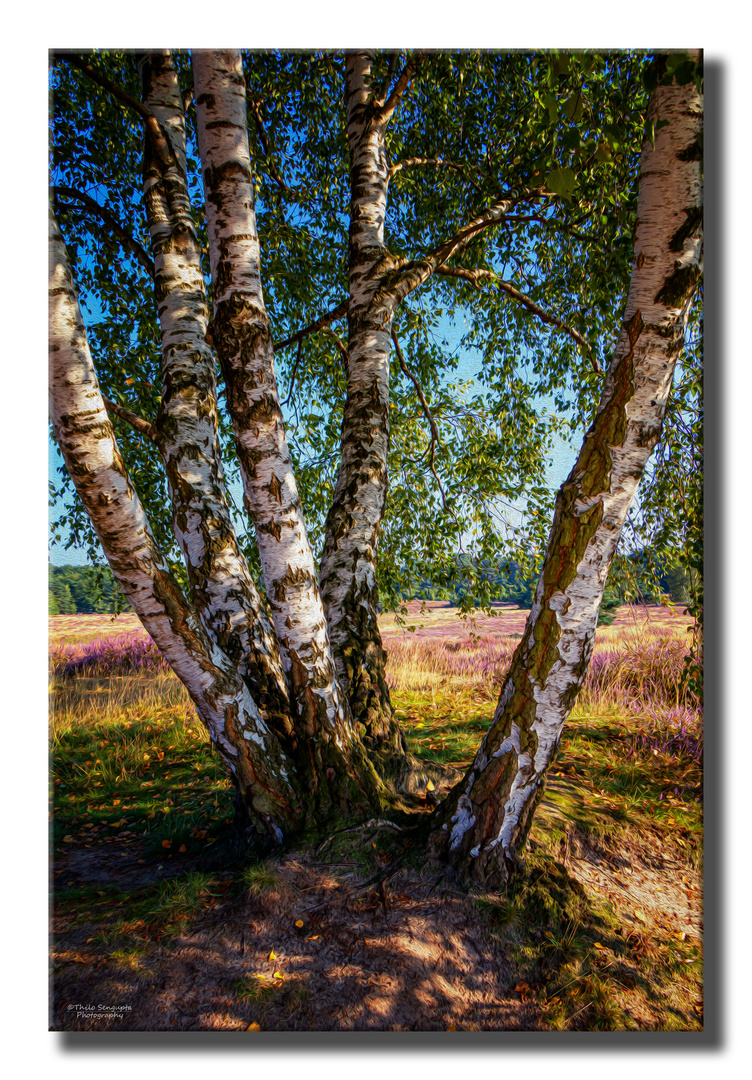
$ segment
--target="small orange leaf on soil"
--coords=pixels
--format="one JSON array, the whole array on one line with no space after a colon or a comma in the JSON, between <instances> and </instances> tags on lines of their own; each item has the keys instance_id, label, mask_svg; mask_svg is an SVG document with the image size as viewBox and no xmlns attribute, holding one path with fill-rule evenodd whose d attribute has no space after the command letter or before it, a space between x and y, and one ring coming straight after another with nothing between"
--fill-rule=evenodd
<instances>
[{"instance_id":1,"label":"small orange leaf on soil","mask_svg":"<svg viewBox=\"0 0 752 1080\"><path fill-rule=\"evenodd\" d=\"M514 991L517 992L522 993L529 990L530 988L528 983L523 981L519 981L514 988Z\"/></svg>"},{"instance_id":2,"label":"small orange leaf on soil","mask_svg":"<svg viewBox=\"0 0 752 1080\"><path fill-rule=\"evenodd\" d=\"M428 779L426 786L426 790L429 791L433 791L435 790L435 786L432 780Z\"/></svg>"},{"instance_id":3,"label":"small orange leaf on soil","mask_svg":"<svg viewBox=\"0 0 752 1080\"><path fill-rule=\"evenodd\" d=\"M452 1023L452 1024L447 1025L446 1030L449 1031L456 1031L456 1025Z\"/></svg>"},{"instance_id":4,"label":"small orange leaf on soil","mask_svg":"<svg viewBox=\"0 0 752 1080\"><path fill-rule=\"evenodd\" d=\"M640 910L635 910L634 914L637 919L646 924L647 920L644 912Z\"/></svg>"},{"instance_id":5,"label":"small orange leaf on soil","mask_svg":"<svg viewBox=\"0 0 752 1080\"><path fill-rule=\"evenodd\" d=\"M181 844L179 848L179 853L183 853L187 851L187 848L185 844Z\"/></svg>"},{"instance_id":6,"label":"small orange leaf on soil","mask_svg":"<svg viewBox=\"0 0 752 1080\"><path fill-rule=\"evenodd\" d=\"M282 980L284 979L284 975L279 971L275 971L273 975L273 978L278 980Z\"/></svg>"},{"instance_id":7,"label":"small orange leaf on soil","mask_svg":"<svg viewBox=\"0 0 752 1080\"><path fill-rule=\"evenodd\" d=\"M163 840L160 845L164 848L169 848L171 847L172 841L170 840Z\"/></svg>"},{"instance_id":8,"label":"small orange leaf on soil","mask_svg":"<svg viewBox=\"0 0 752 1080\"><path fill-rule=\"evenodd\" d=\"M304 920L300 919L299 919L295 921L294 925L298 928L303 928L305 924L304 925Z\"/></svg>"},{"instance_id":9,"label":"small orange leaf on soil","mask_svg":"<svg viewBox=\"0 0 752 1080\"><path fill-rule=\"evenodd\" d=\"M321 935L315 935L305 939L309 941L314 941L319 940L320 936Z\"/></svg>"},{"instance_id":10,"label":"small orange leaf on soil","mask_svg":"<svg viewBox=\"0 0 752 1080\"><path fill-rule=\"evenodd\" d=\"M261 1031L261 1028L259 1024L255 1022L249 1024L246 1030L249 1031Z\"/></svg>"},{"instance_id":11,"label":"small orange leaf on soil","mask_svg":"<svg viewBox=\"0 0 752 1080\"><path fill-rule=\"evenodd\" d=\"M268 957L268 961L272 961L277 959L277 957L274 951L272 950L269 955Z\"/></svg>"},{"instance_id":12,"label":"small orange leaf on soil","mask_svg":"<svg viewBox=\"0 0 752 1080\"><path fill-rule=\"evenodd\" d=\"M73 837L72 835L68 834L63 837L63 841L66 842L72 842L74 838Z\"/></svg>"},{"instance_id":13,"label":"small orange leaf on soil","mask_svg":"<svg viewBox=\"0 0 752 1080\"><path fill-rule=\"evenodd\" d=\"M604 946L600 943L599 942L595 942L593 947L599 950L603 950Z\"/></svg>"}]
</instances>

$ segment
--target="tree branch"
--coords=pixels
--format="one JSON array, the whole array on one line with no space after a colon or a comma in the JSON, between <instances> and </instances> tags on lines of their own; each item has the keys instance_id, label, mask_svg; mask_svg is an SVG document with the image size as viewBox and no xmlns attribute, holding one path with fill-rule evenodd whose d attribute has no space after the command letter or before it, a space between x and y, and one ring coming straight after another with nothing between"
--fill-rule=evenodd
<instances>
[{"instance_id":1,"label":"tree branch","mask_svg":"<svg viewBox=\"0 0 752 1080\"><path fill-rule=\"evenodd\" d=\"M389 177L390 179L399 172L408 167L423 166L444 167L452 169L458 172L476 188L480 193L484 193L482 187L468 175L468 168L472 168L472 166L464 166L461 164L441 157L433 158L427 158L413 157L397 162L390 168Z\"/></svg>"},{"instance_id":2,"label":"tree branch","mask_svg":"<svg viewBox=\"0 0 752 1080\"><path fill-rule=\"evenodd\" d=\"M113 401L102 394L102 399L108 412L117 416L129 424L140 433L146 435L153 443L158 444L158 439L156 427L151 423L138 416L137 414Z\"/></svg>"},{"instance_id":3,"label":"tree branch","mask_svg":"<svg viewBox=\"0 0 752 1080\"><path fill-rule=\"evenodd\" d=\"M346 376L349 376L349 354L347 349L336 333L329 328L325 328L325 333L333 339L339 350L343 360L343 363Z\"/></svg>"},{"instance_id":4,"label":"tree branch","mask_svg":"<svg viewBox=\"0 0 752 1080\"><path fill-rule=\"evenodd\" d=\"M389 88L396 69L399 58L399 52L395 51L390 54L388 71L384 79L380 90L374 101L377 106L385 103Z\"/></svg>"},{"instance_id":5,"label":"tree branch","mask_svg":"<svg viewBox=\"0 0 752 1080\"><path fill-rule=\"evenodd\" d=\"M251 97L249 93L246 93L246 100L254 118L255 124L264 155L269 159L272 151L272 147L261 117L257 101ZM269 160L269 171L272 177L281 189L291 194L295 194L289 186L282 178L279 174L274 164Z\"/></svg>"},{"instance_id":6,"label":"tree branch","mask_svg":"<svg viewBox=\"0 0 752 1080\"><path fill-rule=\"evenodd\" d=\"M441 443L437 426L431 412L419 381L406 364L396 332L392 328L391 335L398 361L403 372L413 383L424 413L429 423L431 434L431 444L429 450L429 468L435 479L441 494L443 506L447 508L445 492L434 466L435 451L436 445Z\"/></svg>"},{"instance_id":7,"label":"tree branch","mask_svg":"<svg viewBox=\"0 0 752 1080\"><path fill-rule=\"evenodd\" d=\"M422 53L417 52L408 60L384 105L379 110L380 120L386 124L390 120L416 72L424 58Z\"/></svg>"},{"instance_id":8,"label":"tree branch","mask_svg":"<svg viewBox=\"0 0 752 1080\"><path fill-rule=\"evenodd\" d=\"M486 229L499 223L510 209L524 198L529 197L529 192L525 191L516 196L511 195L491 205L444 243L419 259L409 261L399 269L388 276L384 289L393 296L395 303L398 303L418 287L452 256L464 250L473 239Z\"/></svg>"},{"instance_id":9,"label":"tree branch","mask_svg":"<svg viewBox=\"0 0 752 1080\"><path fill-rule=\"evenodd\" d=\"M164 167L175 166L175 160L169 138L156 117L148 107L101 74L87 61L75 54L60 54L62 58L81 71L90 79L102 87L123 104L136 111L143 121L146 131L150 135L154 148Z\"/></svg>"},{"instance_id":10,"label":"tree branch","mask_svg":"<svg viewBox=\"0 0 752 1080\"><path fill-rule=\"evenodd\" d=\"M288 395L283 404L288 405L291 401L297 372L302 356L302 338L300 338L298 342L298 346L296 358L291 375L290 385Z\"/></svg>"},{"instance_id":11,"label":"tree branch","mask_svg":"<svg viewBox=\"0 0 752 1080\"><path fill-rule=\"evenodd\" d=\"M581 334L562 320L544 310L529 297L518 290L510 283L500 278L493 272L483 268L469 269L458 267L441 266L437 268L436 272L441 275L464 279L480 289L480 280L490 280L502 290L514 298L542 321L566 333L589 353L595 370L598 374L602 373L596 357L592 355L589 343L583 338Z\"/></svg>"},{"instance_id":12,"label":"tree branch","mask_svg":"<svg viewBox=\"0 0 752 1080\"><path fill-rule=\"evenodd\" d=\"M106 207L102 206L88 195L75 189L61 185L53 187L56 198L60 196L70 198L82 203L84 207L104 221L121 242L123 246L133 254L153 279L155 271L154 263L143 247L117 220Z\"/></svg>"},{"instance_id":13,"label":"tree branch","mask_svg":"<svg viewBox=\"0 0 752 1080\"><path fill-rule=\"evenodd\" d=\"M349 298L344 300L336 307L296 333L280 342L274 342L273 347L276 352L290 345L298 342L304 337L321 329L330 323L339 319L347 314L349 303Z\"/></svg>"}]
</instances>

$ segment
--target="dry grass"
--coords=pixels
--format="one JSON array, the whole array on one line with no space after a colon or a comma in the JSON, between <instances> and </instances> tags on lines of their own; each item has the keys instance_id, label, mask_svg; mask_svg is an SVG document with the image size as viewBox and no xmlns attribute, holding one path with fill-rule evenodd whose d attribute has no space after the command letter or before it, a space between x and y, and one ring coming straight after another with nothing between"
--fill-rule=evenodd
<instances>
[{"instance_id":1,"label":"dry grass","mask_svg":"<svg viewBox=\"0 0 752 1080\"><path fill-rule=\"evenodd\" d=\"M141 635L128 616L54 617L51 690L54 786L54 1028L123 1030L288 1030L697 1029L702 1021L701 786L701 716L678 680L687 622L663 613L640 621L630 617L599 631L593 675L578 701L532 832L527 875L515 896L462 895L420 852L409 853L396 830L374 829L335 836L315 854L311 846L241 870L205 870L200 862L231 816L231 791L180 683L127 641ZM471 634L444 608L413 636L385 626L393 700L414 752L427 762L463 767L470 761L490 719L501 678L520 634L524 613L509 611L493 624L508 632ZM127 1014L96 1021L67 1012L68 1001L130 1002ZM361 883L402 851L409 862L379 893ZM110 645L88 647L104 631Z\"/></svg>"}]
</instances>

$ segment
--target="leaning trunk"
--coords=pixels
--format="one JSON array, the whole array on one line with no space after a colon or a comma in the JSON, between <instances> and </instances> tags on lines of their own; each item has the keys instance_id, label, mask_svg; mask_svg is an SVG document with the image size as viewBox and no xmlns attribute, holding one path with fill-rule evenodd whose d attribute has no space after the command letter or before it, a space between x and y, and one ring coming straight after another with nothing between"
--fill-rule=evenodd
<instances>
[{"instance_id":1,"label":"leaning trunk","mask_svg":"<svg viewBox=\"0 0 752 1080\"><path fill-rule=\"evenodd\" d=\"M293 705L295 760L315 802L322 807L356 805L377 808L380 784L352 722L347 701L338 684L314 563L288 449L275 376L270 328L261 286L260 259L246 121L245 81L238 51L195 51L193 58L199 149L201 158L210 249L214 307L211 336L221 362L241 469L246 507L254 523L267 594Z\"/></svg>"},{"instance_id":2,"label":"leaning trunk","mask_svg":"<svg viewBox=\"0 0 752 1080\"><path fill-rule=\"evenodd\" d=\"M50 211L50 410L54 433L70 475L93 524L116 580L145 628L188 691L207 730L248 809L253 831L251 842L263 847L276 844L304 823L303 804L290 761L233 664L206 631L193 608L187 603L156 545L141 504L127 474L98 385L64 245L54 215Z\"/></svg>"},{"instance_id":3,"label":"leaning trunk","mask_svg":"<svg viewBox=\"0 0 752 1080\"><path fill-rule=\"evenodd\" d=\"M174 531L188 570L191 603L209 634L235 664L274 728L284 740L291 732L290 705L277 642L234 531L224 479L218 434L214 359L206 340L208 305L186 177L184 107L175 69L169 50L146 53L140 61L145 103L159 124L162 146L157 149L153 133L146 128L144 148L144 201L155 268L155 286L161 335L162 394L156 425L158 447L165 469L172 506Z\"/></svg>"},{"instance_id":4,"label":"leaning trunk","mask_svg":"<svg viewBox=\"0 0 752 1080\"><path fill-rule=\"evenodd\" d=\"M656 88L647 118L667 122L642 149L634 264L623 326L594 422L588 432L575 467L560 490L543 569L527 625L503 685L493 722L469 771L442 807L433 839L440 851L466 876L489 885L503 884L523 849L536 806L543 794L545 778L592 655L599 609L608 573L626 516L651 451L659 438L677 357L682 352L688 307L701 275L701 176L698 138L703 100L693 84Z\"/></svg>"}]
</instances>

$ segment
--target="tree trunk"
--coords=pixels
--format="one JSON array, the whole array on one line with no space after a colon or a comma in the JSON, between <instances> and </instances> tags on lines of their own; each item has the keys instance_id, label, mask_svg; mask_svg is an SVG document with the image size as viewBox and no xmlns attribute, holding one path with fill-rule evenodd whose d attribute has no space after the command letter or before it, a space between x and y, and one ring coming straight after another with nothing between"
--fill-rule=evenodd
<instances>
[{"instance_id":1,"label":"tree trunk","mask_svg":"<svg viewBox=\"0 0 752 1080\"><path fill-rule=\"evenodd\" d=\"M165 467L172 507L174 531L188 570L192 604L210 635L233 661L276 731L285 739L291 732L290 705L277 642L234 532L224 480L218 436L214 361L207 341L208 306L185 169L185 126L183 100L169 51L146 53L140 61L145 103L162 127L169 153L156 154L148 131L145 136L144 199L155 269L155 285L161 334L162 395L157 421L157 444Z\"/></svg>"},{"instance_id":2,"label":"tree trunk","mask_svg":"<svg viewBox=\"0 0 752 1080\"><path fill-rule=\"evenodd\" d=\"M328 515L321 566L321 586L340 683L349 695L354 720L361 726L365 743L390 773L405 763L406 744L392 711L385 675L385 655L378 626L377 548L386 497L389 436L389 380L393 299L379 289L395 262L383 241L389 171L384 140L388 118L380 109L369 86L372 65L367 53L355 53L347 56L346 91L351 196L349 246L348 381L341 440L341 459L332 506Z\"/></svg>"},{"instance_id":3,"label":"tree trunk","mask_svg":"<svg viewBox=\"0 0 752 1080\"><path fill-rule=\"evenodd\" d=\"M54 215L50 210L49 306L50 310L50 412L55 436L75 487L89 515L117 581L143 625L186 688L250 814L255 842L262 847L277 843L304 823L303 804L291 762L232 663L209 635L170 574L152 536L144 510L128 477L99 388L65 249Z\"/></svg>"},{"instance_id":4,"label":"tree trunk","mask_svg":"<svg viewBox=\"0 0 752 1080\"><path fill-rule=\"evenodd\" d=\"M199 149L201 158L210 249L214 312L210 333L222 365L244 487L245 503L255 527L268 599L293 702L296 765L318 806L359 805L377 809L381 785L352 722L347 700L338 684L315 568L289 454L275 376L270 328L261 286L260 259L246 121L245 83L239 51L194 51L193 58Z\"/></svg>"},{"instance_id":5,"label":"tree trunk","mask_svg":"<svg viewBox=\"0 0 752 1080\"><path fill-rule=\"evenodd\" d=\"M587 433L577 463L560 490L541 577L526 628L503 685L493 721L471 767L439 811L433 843L463 875L492 886L503 885L523 849L535 808L543 794L545 778L592 655L599 609L607 576L630 504L650 454L658 440L677 358L682 351L687 312L701 273L702 225L699 135L703 99L693 83L683 86L658 86L651 100L647 119L667 122L642 149L634 264L622 330L594 422Z\"/></svg>"}]
</instances>

